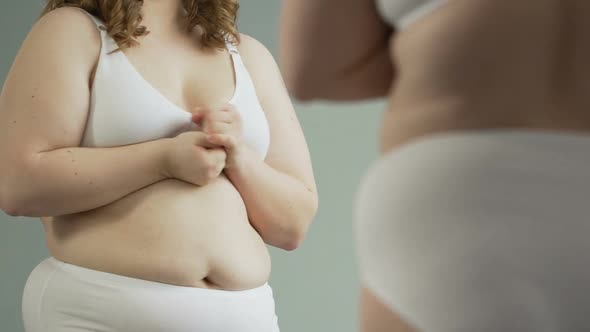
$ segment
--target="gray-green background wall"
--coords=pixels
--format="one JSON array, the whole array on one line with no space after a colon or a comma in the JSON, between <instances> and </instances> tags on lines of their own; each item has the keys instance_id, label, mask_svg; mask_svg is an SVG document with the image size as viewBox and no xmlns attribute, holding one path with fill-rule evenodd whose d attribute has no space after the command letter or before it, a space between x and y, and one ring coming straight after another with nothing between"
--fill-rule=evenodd
<instances>
[{"instance_id":1,"label":"gray-green background wall","mask_svg":"<svg viewBox=\"0 0 590 332\"><path fill-rule=\"evenodd\" d=\"M377 102L345 105L327 104L296 105L299 118L303 126L312 156L320 197L320 209L304 245L294 253L272 249L273 271L270 282L274 290L282 332L348 332L357 331L358 317L357 311L358 279L352 241L351 206L355 188L363 171L377 153L376 141L377 123L382 104ZM0 332L23 332L20 313L21 293L28 274L36 264L48 256L40 223L36 219L10 217L0 212ZM40 0L0 0L0 85L2 85L19 48L41 8ZM239 26L242 32L252 35L263 43L278 57L278 29L280 1L262 0L242 0ZM0 162L5 162L4 157L0 155Z\"/></svg>"}]
</instances>

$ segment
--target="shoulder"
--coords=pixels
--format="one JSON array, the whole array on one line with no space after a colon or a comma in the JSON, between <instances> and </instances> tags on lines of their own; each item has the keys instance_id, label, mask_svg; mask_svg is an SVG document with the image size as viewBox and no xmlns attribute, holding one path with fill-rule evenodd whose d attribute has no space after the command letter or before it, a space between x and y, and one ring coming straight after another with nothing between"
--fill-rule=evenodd
<instances>
[{"instance_id":1,"label":"shoulder","mask_svg":"<svg viewBox=\"0 0 590 332\"><path fill-rule=\"evenodd\" d=\"M92 20L91 15L84 12L81 9L69 7L63 7L51 11L45 14L36 21L29 35L28 39L43 48L66 48L69 52L97 51L100 46L101 36L96 23Z\"/></svg>"},{"instance_id":2,"label":"shoulder","mask_svg":"<svg viewBox=\"0 0 590 332\"><path fill-rule=\"evenodd\" d=\"M266 97L270 98L277 93L276 89L282 89L283 85L282 76L278 65L270 50L258 40L246 34L241 34L238 49L243 62L252 80L258 95L262 102Z\"/></svg>"},{"instance_id":3,"label":"shoulder","mask_svg":"<svg viewBox=\"0 0 590 332\"><path fill-rule=\"evenodd\" d=\"M283 109L290 108L290 101L282 76L280 69L270 50L259 41L250 36L242 34L240 43L238 49L243 62L251 78L258 97L265 111L270 111L274 109Z\"/></svg>"},{"instance_id":4,"label":"shoulder","mask_svg":"<svg viewBox=\"0 0 590 332\"><path fill-rule=\"evenodd\" d=\"M41 16L34 26L37 27L47 28L59 32L71 31L75 34L77 30L80 33L89 32L93 32L97 30L97 26L91 17L92 15L83 11L82 9L71 7L63 7L61 8L55 9Z\"/></svg>"},{"instance_id":5,"label":"shoulder","mask_svg":"<svg viewBox=\"0 0 590 332\"><path fill-rule=\"evenodd\" d=\"M267 47L259 41L253 37L246 34L240 34L240 42L238 46L238 49L243 61L248 69L255 72L262 70L266 66L270 65L274 66L276 63L274 57Z\"/></svg>"}]
</instances>

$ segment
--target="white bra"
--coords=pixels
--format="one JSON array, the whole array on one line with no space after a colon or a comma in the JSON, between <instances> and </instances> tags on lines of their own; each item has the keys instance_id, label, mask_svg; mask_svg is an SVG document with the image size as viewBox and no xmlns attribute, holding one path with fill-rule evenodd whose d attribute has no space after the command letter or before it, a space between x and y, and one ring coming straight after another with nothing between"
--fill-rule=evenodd
<instances>
[{"instance_id":1,"label":"white bra","mask_svg":"<svg viewBox=\"0 0 590 332\"><path fill-rule=\"evenodd\" d=\"M122 51L112 52L118 48L115 40L108 35L101 20L85 12L93 19L100 31L102 38L102 45L91 93L91 103L87 122L81 145L85 147L110 147L132 144L174 136L192 127L192 114L173 103L142 77ZM267 120L256 94L254 85L235 45L228 41L227 47L231 55L235 74L235 92L229 102L236 107L242 118L244 142L256 151L264 158L267 154L270 142L270 133Z\"/></svg>"},{"instance_id":2,"label":"white bra","mask_svg":"<svg viewBox=\"0 0 590 332\"><path fill-rule=\"evenodd\" d=\"M383 19L400 30L404 29L411 24L422 18L445 4L447 0L376 0L378 10Z\"/></svg>"}]
</instances>

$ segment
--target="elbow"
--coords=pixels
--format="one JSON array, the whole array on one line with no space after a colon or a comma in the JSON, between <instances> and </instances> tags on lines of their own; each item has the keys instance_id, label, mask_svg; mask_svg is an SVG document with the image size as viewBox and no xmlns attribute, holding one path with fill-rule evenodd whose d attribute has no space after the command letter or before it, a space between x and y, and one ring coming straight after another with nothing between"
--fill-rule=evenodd
<instances>
[{"instance_id":1,"label":"elbow","mask_svg":"<svg viewBox=\"0 0 590 332\"><path fill-rule=\"evenodd\" d=\"M0 205L0 210L2 210L5 214L10 216L17 217L25 216L26 215L20 211L22 211L19 206L15 205L11 205L3 202L0 202L3 205Z\"/></svg>"},{"instance_id":2,"label":"elbow","mask_svg":"<svg viewBox=\"0 0 590 332\"><path fill-rule=\"evenodd\" d=\"M0 210L6 214L10 216L19 217L28 216L30 211L31 205L23 195L18 193L14 185L10 184L6 179L0 179Z\"/></svg>"},{"instance_id":3,"label":"elbow","mask_svg":"<svg viewBox=\"0 0 590 332\"><path fill-rule=\"evenodd\" d=\"M9 186L7 182L7 174L5 170L1 168L0 173L0 211L2 211L6 214L12 216L16 215L16 209L14 208L14 204L12 199L9 195Z\"/></svg>"},{"instance_id":4,"label":"elbow","mask_svg":"<svg viewBox=\"0 0 590 332\"><path fill-rule=\"evenodd\" d=\"M10 216L17 217L41 217L42 215L38 213L37 204L35 204L35 200L32 196L25 195L22 193L17 193L15 189L10 192L4 193L2 198L0 198L0 209L6 214Z\"/></svg>"},{"instance_id":5,"label":"elbow","mask_svg":"<svg viewBox=\"0 0 590 332\"><path fill-rule=\"evenodd\" d=\"M315 99L314 90L311 83L314 80L308 79L304 74L300 73L287 76L286 79L286 86L289 93L293 98L299 102L303 102L305 103L313 101Z\"/></svg>"},{"instance_id":6,"label":"elbow","mask_svg":"<svg viewBox=\"0 0 590 332\"><path fill-rule=\"evenodd\" d=\"M317 199L315 199L310 205L308 209L306 209L306 213L300 215L297 221L293 223L294 226L289 230L284 242L281 248L287 251L294 251L301 247L307 236L309 229L315 218L318 208Z\"/></svg>"},{"instance_id":7,"label":"elbow","mask_svg":"<svg viewBox=\"0 0 590 332\"><path fill-rule=\"evenodd\" d=\"M0 210L9 215L13 215L13 212L12 205L9 205L6 190L4 183L0 182Z\"/></svg>"},{"instance_id":8,"label":"elbow","mask_svg":"<svg viewBox=\"0 0 590 332\"><path fill-rule=\"evenodd\" d=\"M29 183L25 183L24 179L30 179L32 172L30 172L31 168L24 164L17 167L12 168L20 171L11 171L5 168L0 171L0 210L9 216L22 217L28 216L33 217L35 216L33 212L34 208L32 194L39 189L27 190L27 188L32 188Z\"/></svg>"},{"instance_id":9,"label":"elbow","mask_svg":"<svg viewBox=\"0 0 590 332\"><path fill-rule=\"evenodd\" d=\"M6 214L10 216L24 216L23 209L24 205L11 193L9 187L4 179L0 183L0 209Z\"/></svg>"},{"instance_id":10,"label":"elbow","mask_svg":"<svg viewBox=\"0 0 590 332\"><path fill-rule=\"evenodd\" d=\"M308 103L313 101L319 98L321 94L321 89L316 86L316 83L319 82L318 78L310 77L303 73L298 73L297 75L293 75L290 79L287 84L288 91L295 100L301 103Z\"/></svg>"},{"instance_id":11,"label":"elbow","mask_svg":"<svg viewBox=\"0 0 590 332\"><path fill-rule=\"evenodd\" d=\"M303 231L299 230L301 231L293 231L287 236L286 237L284 241L279 247L284 250L287 251L294 251L301 247L305 239L307 231Z\"/></svg>"}]
</instances>

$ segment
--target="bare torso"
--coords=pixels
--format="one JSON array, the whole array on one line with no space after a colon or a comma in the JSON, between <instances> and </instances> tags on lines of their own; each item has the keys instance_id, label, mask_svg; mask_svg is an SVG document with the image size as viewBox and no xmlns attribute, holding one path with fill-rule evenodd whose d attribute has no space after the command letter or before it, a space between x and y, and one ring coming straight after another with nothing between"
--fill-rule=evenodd
<instances>
[{"instance_id":1,"label":"bare torso","mask_svg":"<svg viewBox=\"0 0 590 332\"><path fill-rule=\"evenodd\" d=\"M253 288L266 282L270 273L270 257L265 243L249 222L244 203L239 193L230 181L223 175L213 182L201 187L173 179L164 180L144 188L108 205L83 213L43 219L50 253L55 257L66 262L93 269L132 277L177 285L234 290ZM206 52L201 50L186 36L175 39L161 39L154 33L141 40L141 47L124 50L139 72L167 98L187 110L194 106L218 104L228 100L234 89L231 61L227 52ZM153 66L153 63L170 64L165 66Z\"/></svg>"},{"instance_id":2,"label":"bare torso","mask_svg":"<svg viewBox=\"0 0 590 332\"><path fill-rule=\"evenodd\" d=\"M588 96L590 76L590 45L587 41L590 22L587 18L590 3L582 0L555 0L498 2L493 1L451 0L439 10L393 37L391 44L391 55L398 72L390 94L389 109L384 118L381 140L383 152L389 151L402 144L418 137L454 130L465 130L505 127L585 131L590 130L590 114L587 109L590 102Z\"/></svg>"}]
</instances>

